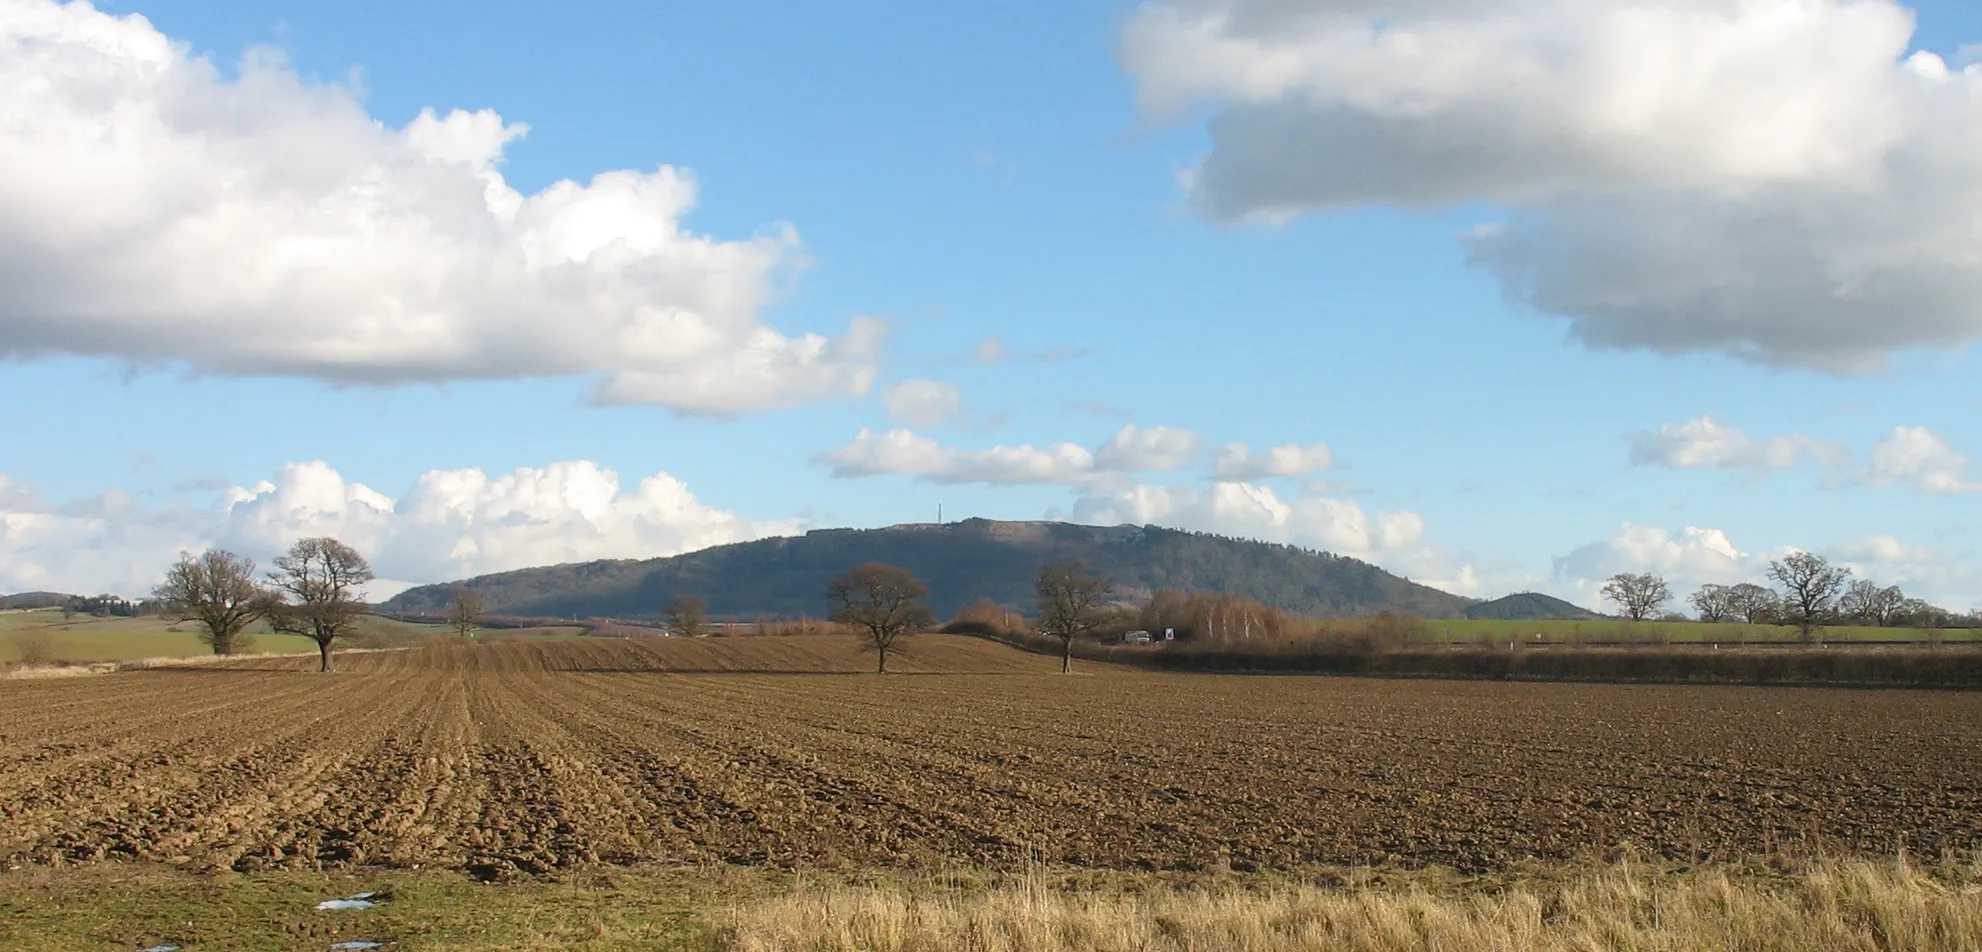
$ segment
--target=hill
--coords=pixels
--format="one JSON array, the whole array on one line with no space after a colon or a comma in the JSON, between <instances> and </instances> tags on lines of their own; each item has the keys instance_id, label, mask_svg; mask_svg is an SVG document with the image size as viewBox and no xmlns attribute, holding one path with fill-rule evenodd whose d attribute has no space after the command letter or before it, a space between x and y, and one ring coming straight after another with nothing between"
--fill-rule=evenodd
<instances>
[{"instance_id":1,"label":"hill","mask_svg":"<svg viewBox=\"0 0 1982 952\"><path fill-rule=\"evenodd\" d=\"M872 530L832 529L716 547L669 558L575 563L482 576L461 583L481 594L491 614L572 617L656 618L677 595L692 594L708 598L710 614L719 617L824 615L827 580L861 562L878 561L906 567L930 585L928 603L941 618L982 597L1018 610L1030 610L1036 600L1033 585L1039 567L1053 561L1078 561L1114 579L1121 594L1140 598L1160 588L1238 593L1297 614L1351 616L1395 609L1428 617L1456 617L1472 600L1413 583L1358 560L1287 546L1144 526L1096 527L1044 522L1003 522L975 519L956 523L902 525ZM413 587L382 604L381 612L438 613L446 610L451 584Z\"/></svg>"},{"instance_id":2,"label":"hill","mask_svg":"<svg viewBox=\"0 0 1982 952\"><path fill-rule=\"evenodd\" d=\"M21 609L36 609L60 607L76 599L77 596L52 592L37 591L0 596L0 610Z\"/></svg>"},{"instance_id":3,"label":"hill","mask_svg":"<svg viewBox=\"0 0 1982 952\"><path fill-rule=\"evenodd\" d=\"M1496 620L1571 619L1582 620L1601 619L1605 617L1559 598L1532 592L1513 594L1489 601L1472 604L1463 611L1467 619Z\"/></svg>"}]
</instances>

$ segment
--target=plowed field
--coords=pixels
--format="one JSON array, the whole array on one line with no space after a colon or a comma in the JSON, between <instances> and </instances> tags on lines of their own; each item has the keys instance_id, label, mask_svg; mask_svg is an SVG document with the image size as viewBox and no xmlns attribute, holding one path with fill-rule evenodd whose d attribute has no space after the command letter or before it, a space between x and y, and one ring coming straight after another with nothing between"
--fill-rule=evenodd
<instances>
[{"instance_id":1,"label":"plowed field","mask_svg":"<svg viewBox=\"0 0 1982 952\"><path fill-rule=\"evenodd\" d=\"M824 638L509 644L346 655L338 675L309 674L313 659L266 659L52 682L0 682L0 855L18 866L144 857L203 869L366 864L447 866L495 876L588 864L720 862L803 866L1019 864L1034 860L1123 868L1279 867L1404 861L1489 869L1525 858L1599 853L1624 842L1679 858L1770 851L1805 843L1839 851L1934 853L1982 847L1982 694L1884 691L1480 683L1160 674L1087 666L1069 678L1050 660L969 639L922 635L882 678L850 642Z\"/></svg>"}]
</instances>

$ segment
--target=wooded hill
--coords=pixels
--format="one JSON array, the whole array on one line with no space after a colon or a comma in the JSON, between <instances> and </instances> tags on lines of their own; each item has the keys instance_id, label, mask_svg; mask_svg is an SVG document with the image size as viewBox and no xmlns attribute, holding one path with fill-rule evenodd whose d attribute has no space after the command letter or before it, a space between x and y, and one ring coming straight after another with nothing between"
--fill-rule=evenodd
<instances>
[{"instance_id":1,"label":"wooded hill","mask_svg":"<svg viewBox=\"0 0 1982 952\"><path fill-rule=\"evenodd\" d=\"M1119 596L1140 600L1159 588L1236 593L1301 616L1356 616L1396 610L1426 617L1459 617L1472 600L1414 583L1358 560L1294 547L1144 526L1097 527L1045 522L1004 522L976 519L946 524L911 524L871 530L831 529L711 548L670 558L596 561L519 570L407 590L379 606L384 613L443 613L455 583L479 592L491 614L560 617L658 618L669 601L683 594L707 598L711 616L733 618L823 616L827 581L857 564L872 561L904 566L930 585L929 607L945 619L981 597L1029 614L1036 600L1033 581L1040 566L1055 561L1079 562L1115 580Z\"/></svg>"},{"instance_id":2,"label":"wooded hill","mask_svg":"<svg viewBox=\"0 0 1982 952\"><path fill-rule=\"evenodd\" d=\"M1522 592L1471 605L1463 611L1467 619L1504 620L1571 619L1582 620L1601 620L1604 616L1559 598L1533 592Z\"/></svg>"}]
</instances>

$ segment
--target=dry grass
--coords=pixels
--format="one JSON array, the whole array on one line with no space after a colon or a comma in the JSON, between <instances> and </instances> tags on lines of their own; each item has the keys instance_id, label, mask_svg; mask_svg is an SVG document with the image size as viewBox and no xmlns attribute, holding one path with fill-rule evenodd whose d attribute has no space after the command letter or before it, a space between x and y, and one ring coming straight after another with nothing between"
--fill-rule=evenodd
<instances>
[{"instance_id":1,"label":"dry grass","mask_svg":"<svg viewBox=\"0 0 1982 952\"><path fill-rule=\"evenodd\" d=\"M1789 876L1711 870L1674 874L1624 864L1557 879L1490 890L1443 889L1417 884L1326 888L1308 885L1155 889L1138 893L1055 890L1036 879L1000 888L968 891L890 887L798 888L786 896L732 911L724 945L745 952L949 952L1070 952L1074 950L1161 952L1200 950L1391 952L1446 950L1696 952L1927 952L1931 950L1982 950L1982 892L1975 867L1924 871L1901 862L1829 861Z\"/></svg>"},{"instance_id":2,"label":"dry grass","mask_svg":"<svg viewBox=\"0 0 1982 952\"><path fill-rule=\"evenodd\" d=\"M263 661L300 658L317 659L320 653L312 651L268 652L235 655L229 659L208 657L159 656L111 661L30 663L17 661L0 661L0 680L35 680L109 674L158 668L202 667L234 661ZM404 648L342 647L336 651L339 656L408 650ZM430 639L429 644L447 643L439 639Z\"/></svg>"}]
</instances>

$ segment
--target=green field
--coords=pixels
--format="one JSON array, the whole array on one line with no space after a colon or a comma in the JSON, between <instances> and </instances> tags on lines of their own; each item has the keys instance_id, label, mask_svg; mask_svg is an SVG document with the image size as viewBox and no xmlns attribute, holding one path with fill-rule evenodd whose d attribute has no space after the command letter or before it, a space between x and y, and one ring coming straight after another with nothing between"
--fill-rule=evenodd
<instances>
[{"instance_id":1,"label":"green field","mask_svg":"<svg viewBox=\"0 0 1982 952\"><path fill-rule=\"evenodd\" d=\"M97 617L80 614L65 618L59 609L0 612L0 663L22 661L24 654L40 654L49 661L65 663L124 661L149 658L183 658L207 656L212 652L199 638L200 624L167 616ZM342 648L405 646L452 633L445 625L407 623L369 614L360 619L358 630L349 640L337 643ZM250 626L251 641L242 653L309 653L317 651L314 641L303 636L272 633L264 623ZM488 641L535 640L564 640L586 636L587 628L576 625L512 629L485 629L477 640Z\"/></svg>"},{"instance_id":2,"label":"green field","mask_svg":"<svg viewBox=\"0 0 1982 952\"><path fill-rule=\"evenodd\" d=\"M0 661L21 661L26 656L40 655L47 661L75 663L130 660L159 657L195 657L212 653L198 637L198 624L156 616L106 618L80 615L65 619L60 609L0 613ZM301 636L273 634L258 624L247 652L270 653L315 651L315 642Z\"/></svg>"},{"instance_id":3,"label":"green field","mask_svg":"<svg viewBox=\"0 0 1982 952\"><path fill-rule=\"evenodd\" d=\"M212 652L200 639L198 622L180 621L170 616L98 617L80 614L65 618L61 610L0 611L0 662L22 661L25 655L40 655L52 662L79 663L207 656ZM409 624L367 615L347 647L405 644L446 631L442 626ZM303 636L274 633L259 623L248 629L252 636L244 654L316 652L315 642Z\"/></svg>"},{"instance_id":4,"label":"green field","mask_svg":"<svg viewBox=\"0 0 1982 952\"><path fill-rule=\"evenodd\" d=\"M1800 638L1794 627L1729 623L1677 622L1627 622L1612 620L1554 620L1430 619L1425 623L1436 641L1467 643L1485 639L1504 644L1511 641L1552 643L1605 642L1681 643L1766 642L1796 643ZM1926 642L1935 640L1935 633L1924 629L1859 626L1834 626L1821 629L1817 638L1827 642L1895 641ZM1977 641L1975 629L1945 629L1938 633L1939 640L1950 642Z\"/></svg>"}]
</instances>

